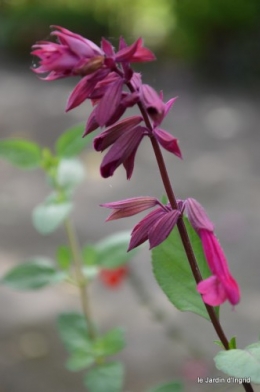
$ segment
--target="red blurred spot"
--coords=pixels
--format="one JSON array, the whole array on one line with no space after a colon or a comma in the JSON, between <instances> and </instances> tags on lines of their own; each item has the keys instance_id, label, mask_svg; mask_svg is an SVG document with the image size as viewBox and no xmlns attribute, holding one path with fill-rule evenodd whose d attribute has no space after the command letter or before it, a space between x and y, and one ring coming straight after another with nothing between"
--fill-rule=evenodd
<instances>
[{"instance_id":1,"label":"red blurred spot","mask_svg":"<svg viewBox=\"0 0 260 392\"><path fill-rule=\"evenodd\" d=\"M102 282L107 286L114 288L118 287L122 282L124 280L128 273L128 268L125 266L124 266L114 269L102 269L99 274L99 276Z\"/></svg>"}]
</instances>

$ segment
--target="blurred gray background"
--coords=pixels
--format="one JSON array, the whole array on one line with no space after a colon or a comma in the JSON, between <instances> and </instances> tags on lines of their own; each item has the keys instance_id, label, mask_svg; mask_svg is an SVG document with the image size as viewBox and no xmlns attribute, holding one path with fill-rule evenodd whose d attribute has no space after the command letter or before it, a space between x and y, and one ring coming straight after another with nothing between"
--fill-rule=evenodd
<instances>
[{"instance_id":1,"label":"blurred gray background","mask_svg":"<svg viewBox=\"0 0 260 392\"><path fill-rule=\"evenodd\" d=\"M184 160L165 154L166 162L177 198L195 197L203 204L216 227L216 232L225 250L232 272L241 286L243 300L233 311L228 303L221 308L221 318L227 337L237 336L238 346L242 348L258 339L260 328L259 295L260 184L259 167L260 123L259 102L260 48L259 1L206 0L162 1L97 1L91 5L79 1L0 1L0 136L29 138L52 149L55 140L69 126L86 120L91 110L90 103L85 103L68 114L64 113L67 98L77 79L48 82L41 82L30 70L32 60L29 55L30 47L36 40L49 39L49 25L58 24L82 34L98 43L101 36L107 36L116 45L118 35L123 34L129 43L140 35L144 36L146 45L152 48L159 59L156 63L142 65L143 80L159 90L163 89L166 99L178 95L178 99L162 126L179 139ZM118 290L109 290L96 281L91 288L91 299L94 317L103 330L119 325L126 329L127 347L118 357L124 361L126 368L126 380L124 392L143 392L154 385L175 379L183 380L186 391L240 391L243 387L234 385L197 385L197 377L224 376L214 369L213 357L220 349L212 343L217 338L209 323L192 314L179 312L172 306L157 285L152 274L147 245L131 263L131 269L140 279L139 294L128 279ZM64 284L35 292L16 292L0 286L0 392L57 392L84 391L81 373L68 373L64 366L66 354L55 329L57 315L63 311L80 309L78 293ZM161 197L164 192L149 140L144 140L138 151L134 173L130 182L126 180L123 168L118 169L113 177L105 180L99 177L100 154L88 148L82 156L88 176L75 195L76 206L73 217L81 244L92 242L121 229L130 230L139 220L139 216L104 224L108 211L98 207L100 203L142 195ZM31 211L50 192L41 171L22 171L1 160L0 165L0 269L1 275L11 267L35 255L55 256L55 246L66 243L65 234L62 229L49 236L40 236L34 229L31 222ZM154 316L158 309L165 315L160 323ZM148 303L144 304L143 292L150 294Z\"/></svg>"}]
</instances>

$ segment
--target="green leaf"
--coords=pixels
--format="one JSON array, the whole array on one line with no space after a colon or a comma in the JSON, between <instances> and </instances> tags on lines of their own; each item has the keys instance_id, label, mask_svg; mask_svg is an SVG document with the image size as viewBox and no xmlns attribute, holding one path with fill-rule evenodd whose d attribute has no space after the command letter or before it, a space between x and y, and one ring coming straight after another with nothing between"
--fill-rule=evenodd
<instances>
[{"instance_id":1,"label":"green leaf","mask_svg":"<svg viewBox=\"0 0 260 392\"><path fill-rule=\"evenodd\" d=\"M93 348L97 356L105 356L112 355L120 351L124 348L125 344L124 331L120 328L115 328L96 340L93 345Z\"/></svg>"},{"instance_id":2,"label":"green leaf","mask_svg":"<svg viewBox=\"0 0 260 392\"><path fill-rule=\"evenodd\" d=\"M56 283L64 279L65 276L58 271L53 267L53 263L49 260L44 258L35 258L35 259L17 266L11 270L1 279L1 283L9 286L15 289L22 290L39 289L45 286Z\"/></svg>"},{"instance_id":3,"label":"green leaf","mask_svg":"<svg viewBox=\"0 0 260 392\"><path fill-rule=\"evenodd\" d=\"M229 342L229 348L232 349L236 349L236 337L232 337Z\"/></svg>"},{"instance_id":4,"label":"green leaf","mask_svg":"<svg viewBox=\"0 0 260 392\"><path fill-rule=\"evenodd\" d=\"M88 350L90 344L88 334L88 329L85 317L81 314L74 312L64 313L58 316L58 328L60 336L67 350L72 353L80 349L84 349Z\"/></svg>"},{"instance_id":5,"label":"green leaf","mask_svg":"<svg viewBox=\"0 0 260 392\"><path fill-rule=\"evenodd\" d=\"M85 124L78 124L67 130L60 136L55 145L57 154L58 156L63 157L70 158L76 156L89 144L92 139L92 135L89 135L83 138L82 138L85 128Z\"/></svg>"},{"instance_id":6,"label":"green leaf","mask_svg":"<svg viewBox=\"0 0 260 392\"><path fill-rule=\"evenodd\" d=\"M148 391L151 392L182 392L184 391L183 384L179 382L170 382L172 383L163 384Z\"/></svg>"},{"instance_id":7,"label":"green leaf","mask_svg":"<svg viewBox=\"0 0 260 392\"><path fill-rule=\"evenodd\" d=\"M72 210L72 203L68 202L60 203L47 204L47 203L38 205L33 211L33 223L35 228L39 233L44 234L48 234L56 230L64 221L68 216Z\"/></svg>"},{"instance_id":8,"label":"green leaf","mask_svg":"<svg viewBox=\"0 0 260 392\"><path fill-rule=\"evenodd\" d=\"M95 357L92 353L92 348L90 343L89 345L89 349L86 344L86 342L84 348L79 348L73 351L72 355L71 355L66 364L67 369L71 371L79 371L83 369L85 369L92 365L95 361Z\"/></svg>"},{"instance_id":9,"label":"green leaf","mask_svg":"<svg viewBox=\"0 0 260 392\"><path fill-rule=\"evenodd\" d=\"M112 269L116 268L125 264L136 254L136 250L131 251L127 253L127 249L130 241L130 232L126 231L124 232L119 232L107 237L100 241L95 244L95 248L97 253L97 263L104 268Z\"/></svg>"},{"instance_id":10,"label":"green leaf","mask_svg":"<svg viewBox=\"0 0 260 392\"><path fill-rule=\"evenodd\" d=\"M114 362L112 363L108 363L94 368L89 371L84 380L85 384L87 387L89 392L121 392L123 386L124 370L122 364L118 362Z\"/></svg>"},{"instance_id":11,"label":"green leaf","mask_svg":"<svg viewBox=\"0 0 260 392\"><path fill-rule=\"evenodd\" d=\"M196 284L189 265L185 251L184 251L177 227L175 227L169 237L161 244L152 250L152 255L153 271L157 281L161 288L167 296L171 303L178 309L182 311L190 311L210 320L204 304L199 294L196 290ZM187 218L184 219L185 224L199 268L204 279L210 276L210 271L206 262L200 240L197 234L190 224Z\"/></svg>"},{"instance_id":12,"label":"green leaf","mask_svg":"<svg viewBox=\"0 0 260 392\"><path fill-rule=\"evenodd\" d=\"M80 161L76 159L62 159L59 163L57 170L56 177L58 185L63 188L72 190L84 180L85 174L84 168Z\"/></svg>"},{"instance_id":13,"label":"green leaf","mask_svg":"<svg viewBox=\"0 0 260 392\"><path fill-rule=\"evenodd\" d=\"M166 195L163 195L161 198L161 203L165 205L168 203L168 199Z\"/></svg>"},{"instance_id":14,"label":"green leaf","mask_svg":"<svg viewBox=\"0 0 260 392\"><path fill-rule=\"evenodd\" d=\"M41 150L39 146L35 143L21 139L4 139L0 141L0 158L6 159L10 163L19 167L23 169L27 169L36 168L40 166L41 160Z\"/></svg>"},{"instance_id":15,"label":"green leaf","mask_svg":"<svg viewBox=\"0 0 260 392\"><path fill-rule=\"evenodd\" d=\"M58 264L60 268L66 270L70 267L72 258L72 254L70 248L67 246L60 246L59 248L58 246L56 253L56 257Z\"/></svg>"},{"instance_id":16,"label":"green leaf","mask_svg":"<svg viewBox=\"0 0 260 392\"><path fill-rule=\"evenodd\" d=\"M226 351L222 351L218 353L214 359L216 367L228 375L240 379L248 379L248 382L252 382L260 385L260 342L258 342L247 346L244 350L238 349L233 349Z\"/></svg>"}]
</instances>

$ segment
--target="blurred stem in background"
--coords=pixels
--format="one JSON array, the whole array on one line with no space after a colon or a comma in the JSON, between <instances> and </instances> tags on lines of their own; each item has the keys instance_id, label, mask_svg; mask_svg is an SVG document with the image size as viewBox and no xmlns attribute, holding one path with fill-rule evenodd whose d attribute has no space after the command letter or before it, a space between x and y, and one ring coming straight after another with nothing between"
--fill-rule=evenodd
<instances>
[{"instance_id":1,"label":"blurred stem in background","mask_svg":"<svg viewBox=\"0 0 260 392\"><path fill-rule=\"evenodd\" d=\"M88 289L88 283L87 279L84 275L82 268L83 268L83 262L80 248L77 237L76 232L70 219L67 218L64 223L69 245L71 250L75 271L76 282L78 289L79 287L80 296L82 311L85 317L88 327L89 340L94 340L96 336L95 329L93 325L87 289Z\"/></svg>"}]
</instances>

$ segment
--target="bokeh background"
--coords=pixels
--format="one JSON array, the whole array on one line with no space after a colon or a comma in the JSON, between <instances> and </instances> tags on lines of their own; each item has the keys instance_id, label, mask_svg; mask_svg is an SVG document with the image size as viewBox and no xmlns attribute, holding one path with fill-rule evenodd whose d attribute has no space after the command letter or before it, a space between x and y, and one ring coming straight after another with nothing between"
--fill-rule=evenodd
<instances>
[{"instance_id":1,"label":"bokeh background","mask_svg":"<svg viewBox=\"0 0 260 392\"><path fill-rule=\"evenodd\" d=\"M50 25L61 25L85 36L99 44L101 35L110 39L116 47L120 34L130 43L139 36L143 36L146 45L154 51L158 59L155 63L139 66L145 81L159 90L163 89L166 99L178 95L179 98L163 126L179 138L184 160L165 155L172 182L179 198L195 197L203 204L216 225L216 231L227 254L231 269L242 288L242 302L234 311L227 303L220 312L224 329L229 337L236 335L240 348L258 339L260 328L259 244L260 208L259 144L260 18L260 0L51 0L40 1L34 0L0 0L0 137L28 137L50 148L63 130L76 123L86 120L92 108L87 103L65 115L64 109L68 95L75 84L75 79L51 82L41 82L30 70L34 60L30 56L30 47L37 40L50 39ZM186 391L209 391L208 385L197 385L197 376L223 376L214 369L213 357L219 349L213 342L216 337L209 323L192 314L181 313L174 309L157 286L152 274L147 246L136 257L130 267L140 281L137 289L128 279L118 290L109 291L98 282L94 284L91 291L93 312L96 320L104 330L117 325L125 326L128 346L119 357L125 362L127 372L125 392L143 392L153 385L174 379L184 380ZM80 308L77 293L65 286L58 286L33 293L15 292L0 286L0 392L57 392L84 391L81 374L68 373L64 366L66 355L55 329L57 313ZM137 154L136 167L132 180L127 182L123 170L119 169L113 177L105 180L99 178L100 155L88 149L82 156L87 172L86 182L81 186L75 197L77 204L73 217L81 243L98 240L115 231L132 228L139 217L104 224L107 213L97 206L101 203L141 195L161 196L164 192L149 142L144 141ZM63 229L50 236L42 237L33 230L30 214L32 210L49 192L41 172L22 172L1 160L0 165L0 269L2 274L12 266L35 255L55 256L55 246L65 242ZM211 391L240 391L242 387L221 384L209 386ZM163 321L157 321L152 308L163 313Z\"/></svg>"}]
</instances>

